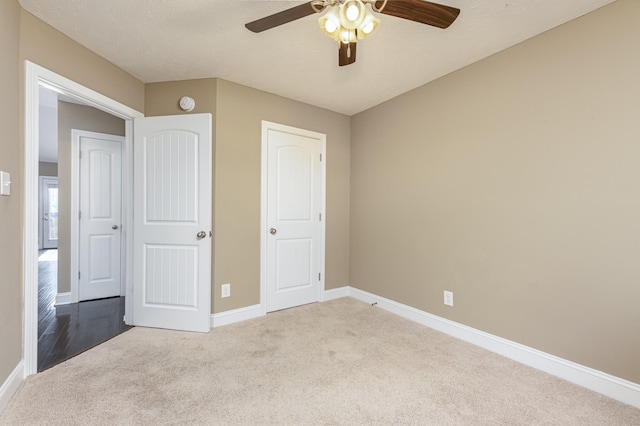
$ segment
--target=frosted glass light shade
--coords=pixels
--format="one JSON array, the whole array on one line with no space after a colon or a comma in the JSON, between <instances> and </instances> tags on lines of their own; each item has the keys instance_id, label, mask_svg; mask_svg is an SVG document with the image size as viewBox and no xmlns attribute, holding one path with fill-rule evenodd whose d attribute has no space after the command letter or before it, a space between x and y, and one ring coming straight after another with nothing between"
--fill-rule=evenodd
<instances>
[{"instance_id":1,"label":"frosted glass light shade","mask_svg":"<svg viewBox=\"0 0 640 426\"><path fill-rule=\"evenodd\" d=\"M319 18L318 22L320 27L325 34L330 37L336 40L339 40L340 32L341 25L339 15L339 11L337 7L332 7L328 12Z\"/></svg>"},{"instance_id":2,"label":"frosted glass light shade","mask_svg":"<svg viewBox=\"0 0 640 426\"><path fill-rule=\"evenodd\" d=\"M362 23L365 18L367 13L365 4L360 0L347 0L340 6L339 11L340 22L344 28L351 30L358 28Z\"/></svg>"},{"instance_id":3,"label":"frosted glass light shade","mask_svg":"<svg viewBox=\"0 0 640 426\"><path fill-rule=\"evenodd\" d=\"M380 20L371 13L367 11L366 16L359 28L357 29L357 33L358 39L364 39L376 30L380 24Z\"/></svg>"},{"instance_id":4,"label":"frosted glass light shade","mask_svg":"<svg viewBox=\"0 0 640 426\"><path fill-rule=\"evenodd\" d=\"M358 7L354 4L350 4L347 8L345 14L347 18L349 21L353 21L355 22L359 16L359 11Z\"/></svg>"}]
</instances>

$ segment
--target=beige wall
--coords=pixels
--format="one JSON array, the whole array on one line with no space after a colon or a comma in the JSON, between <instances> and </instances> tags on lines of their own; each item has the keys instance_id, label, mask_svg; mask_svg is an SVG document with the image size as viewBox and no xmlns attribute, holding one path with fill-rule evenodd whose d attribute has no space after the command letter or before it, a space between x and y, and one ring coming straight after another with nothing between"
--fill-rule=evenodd
<instances>
[{"instance_id":1,"label":"beige wall","mask_svg":"<svg viewBox=\"0 0 640 426\"><path fill-rule=\"evenodd\" d=\"M195 103L194 110L189 113L211 113L215 124L216 104L216 95L217 79L213 78L207 79L199 79L183 81L177 81L145 84L145 110L146 116L171 115L189 114L180 109L179 104L179 100L184 96L188 96L194 99Z\"/></svg>"},{"instance_id":2,"label":"beige wall","mask_svg":"<svg viewBox=\"0 0 640 426\"><path fill-rule=\"evenodd\" d=\"M640 384L640 219L640 55L636 54L640 31L640 1L622 0L353 117L351 177L351 285ZM454 291L454 308L443 306L443 290Z\"/></svg>"},{"instance_id":3,"label":"beige wall","mask_svg":"<svg viewBox=\"0 0 640 426\"><path fill-rule=\"evenodd\" d=\"M141 112L144 108L144 85L139 80L71 39L21 8L20 25L20 54L21 60L28 60L59 74Z\"/></svg>"},{"instance_id":4,"label":"beige wall","mask_svg":"<svg viewBox=\"0 0 640 426\"><path fill-rule=\"evenodd\" d=\"M0 92L4 96L0 111L0 147L2 151L0 158L0 170L11 172L12 184L12 196L0 198L0 271L0 342L0 383L4 383L6 379L18 364L22 356L22 252L23 248L22 239L23 168L22 164L23 158L22 129L24 104L23 61L27 59L121 102L132 108L143 111L144 105L144 85L135 78L106 61L21 9L15 0L0 1L0 77Z\"/></svg>"},{"instance_id":5,"label":"beige wall","mask_svg":"<svg viewBox=\"0 0 640 426\"><path fill-rule=\"evenodd\" d=\"M58 102L58 126L59 210L58 272L58 293L70 292L71 280L71 273L70 269L71 261L70 244L71 222L71 146L72 140L71 133L72 129L90 131L121 136L125 136L125 122L121 119L108 114L92 107L65 102Z\"/></svg>"},{"instance_id":6,"label":"beige wall","mask_svg":"<svg viewBox=\"0 0 640 426\"><path fill-rule=\"evenodd\" d=\"M42 176L57 176L58 174L58 163L42 162L43 161L39 162L39 175Z\"/></svg>"},{"instance_id":7,"label":"beige wall","mask_svg":"<svg viewBox=\"0 0 640 426\"><path fill-rule=\"evenodd\" d=\"M214 284L214 299L217 312L259 303L260 275L260 207L261 175L261 121L265 120L327 134L326 150L327 154L326 261L325 280L327 289L348 285L349 273L349 180L350 118L346 116L219 79L218 84L216 131L216 160L215 185L216 189L215 224L216 235L215 244L216 258ZM220 285L231 282L232 298L220 299Z\"/></svg>"},{"instance_id":8,"label":"beige wall","mask_svg":"<svg viewBox=\"0 0 640 426\"><path fill-rule=\"evenodd\" d=\"M185 81L151 84L146 87L146 110L148 115L176 114L180 112L176 103L181 96L188 95L196 100L196 112L210 112L214 114L214 247L213 308L216 313L260 303L260 183L261 121L266 120L327 134L327 212L326 289L348 285L349 191L349 156L350 118L342 115L219 79ZM220 299L220 285L231 282L231 298Z\"/></svg>"},{"instance_id":9,"label":"beige wall","mask_svg":"<svg viewBox=\"0 0 640 426\"><path fill-rule=\"evenodd\" d=\"M12 185L12 196L0 196L0 343L0 387L19 363L22 349L21 340L22 331L21 300L22 288L21 281L21 208L22 200L21 183L21 150L19 120L19 104L20 100L19 83L19 24L20 8L16 0L0 1L0 92L3 96L3 100L0 104L0 170L11 173Z\"/></svg>"}]
</instances>

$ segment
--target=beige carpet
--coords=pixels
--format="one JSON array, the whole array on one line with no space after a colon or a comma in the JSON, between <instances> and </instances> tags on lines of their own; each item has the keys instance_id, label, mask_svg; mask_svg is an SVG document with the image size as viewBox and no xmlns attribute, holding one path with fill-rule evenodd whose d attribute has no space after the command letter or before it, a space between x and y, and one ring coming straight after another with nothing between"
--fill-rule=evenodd
<instances>
[{"instance_id":1,"label":"beige carpet","mask_svg":"<svg viewBox=\"0 0 640 426\"><path fill-rule=\"evenodd\" d=\"M352 299L346 298L320 304L314 304L270 314L265 317L215 329L209 334L202 334L135 328L69 361L27 379L0 418L0 424L18 425L159 424L292 425L374 425L397 424L438 425L640 425L640 410L579 387Z\"/></svg>"}]
</instances>

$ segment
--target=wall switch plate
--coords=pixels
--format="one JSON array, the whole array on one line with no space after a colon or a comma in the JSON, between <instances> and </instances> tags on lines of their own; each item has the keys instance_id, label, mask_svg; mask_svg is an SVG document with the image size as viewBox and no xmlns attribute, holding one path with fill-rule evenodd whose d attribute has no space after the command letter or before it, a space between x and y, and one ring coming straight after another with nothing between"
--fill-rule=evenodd
<instances>
[{"instance_id":1,"label":"wall switch plate","mask_svg":"<svg viewBox=\"0 0 640 426\"><path fill-rule=\"evenodd\" d=\"M223 284L221 287L221 298L225 298L230 297L230 283L226 283L228 284Z\"/></svg>"},{"instance_id":2,"label":"wall switch plate","mask_svg":"<svg viewBox=\"0 0 640 426\"><path fill-rule=\"evenodd\" d=\"M10 175L8 172L0 171L0 195L4 195L9 196L11 193L11 184Z\"/></svg>"},{"instance_id":3,"label":"wall switch plate","mask_svg":"<svg viewBox=\"0 0 640 426\"><path fill-rule=\"evenodd\" d=\"M448 306L453 306L453 292L449 291L444 291L444 304Z\"/></svg>"}]
</instances>

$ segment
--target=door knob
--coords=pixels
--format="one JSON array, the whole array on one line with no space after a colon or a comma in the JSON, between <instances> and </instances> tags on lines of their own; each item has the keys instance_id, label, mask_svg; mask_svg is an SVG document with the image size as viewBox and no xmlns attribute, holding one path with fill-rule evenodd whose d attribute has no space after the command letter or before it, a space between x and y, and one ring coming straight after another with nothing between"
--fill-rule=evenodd
<instances>
[{"instance_id":1,"label":"door knob","mask_svg":"<svg viewBox=\"0 0 640 426\"><path fill-rule=\"evenodd\" d=\"M199 232L198 232L196 236L198 240L199 239L202 239L206 237L206 233L205 231L201 231Z\"/></svg>"},{"instance_id":2,"label":"door knob","mask_svg":"<svg viewBox=\"0 0 640 426\"><path fill-rule=\"evenodd\" d=\"M113 230L117 230L118 228L118 226L117 225L113 225L112 228Z\"/></svg>"},{"instance_id":3,"label":"door knob","mask_svg":"<svg viewBox=\"0 0 640 426\"><path fill-rule=\"evenodd\" d=\"M277 233L277 230L274 228L270 228L270 232L273 236L274 235Z\"/></svg>"}]
</instances>

